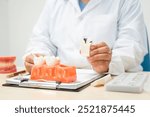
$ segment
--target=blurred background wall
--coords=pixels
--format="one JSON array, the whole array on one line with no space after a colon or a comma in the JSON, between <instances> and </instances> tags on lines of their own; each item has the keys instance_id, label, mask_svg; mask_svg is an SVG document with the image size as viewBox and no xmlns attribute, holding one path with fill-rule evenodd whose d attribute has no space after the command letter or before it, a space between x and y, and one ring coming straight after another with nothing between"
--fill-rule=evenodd
<instances>
[{"instance_id":1,"label":"blurred background wall","mask_svg":"<svg viewBox=\"0 0 150 117\"><path fill-rule=\"evenodd\" d=\"M0 0L0 55L5 55L9 54L9 47L8 40L9 42L8 38L9 40L8 27L8 22L9 24L8 19L8 0Z\"/></svg>"}]
</instances>

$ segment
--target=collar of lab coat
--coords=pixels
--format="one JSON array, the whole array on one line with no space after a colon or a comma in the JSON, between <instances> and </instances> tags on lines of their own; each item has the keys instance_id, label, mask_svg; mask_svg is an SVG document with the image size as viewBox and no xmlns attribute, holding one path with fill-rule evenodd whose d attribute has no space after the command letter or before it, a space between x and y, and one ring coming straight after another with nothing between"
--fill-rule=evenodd
<instances>
[{"instance_id":1,"label":"collar of lab coat","mask_svg":"<svg viewBox=\"0 0 150 117\"><path fill-rule=\"evenodd\" d=\"M100 4L102 0L90 0L86 7L85 7L83 11L82 12L79 6L78 0L68 0L73 6L81 15L87 13L87 12L95 7Z\"/></svg>"}]
</instances>

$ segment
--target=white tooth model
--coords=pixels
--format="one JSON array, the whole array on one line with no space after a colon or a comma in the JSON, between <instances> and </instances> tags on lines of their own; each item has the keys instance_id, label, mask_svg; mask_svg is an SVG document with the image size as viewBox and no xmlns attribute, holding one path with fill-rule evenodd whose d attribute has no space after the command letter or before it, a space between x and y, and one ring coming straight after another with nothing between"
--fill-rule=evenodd
<instances>
[{"instance_id":1,"label":"white tooth model","mask_svg":"<svg viewBox=\"0 0 150 117\"><path fill-rule=\"evenodd\" d=\"M92 43L91 41L87 41L89 40L85 38L82 40L81 39L80 46L80 54L85 57L91 56L90 55L90 47Z\"/></svg>"},{"instance_id":2,"label":"white tooth model","mask_svg":"<svg viewBox=\"0 0 150 117\"><path fill-rule=\"evenodd\" d=\"M60 63L60 59L58 57L52 56L43 56L45 57L42 56L38 57L34 55L33 54L34 58L34 65L42 65L46 63L46 65L51 66L52 66L56 65Z\"/></svg>"},{"instance_id":3,"label":"white tooth model","mask_svg":"<svg viewBox=\"0 0 150 117\"><path fill-rule=\"evenodd\" d=\"M60 61L58 57L52 56L45 56L44 58L47 65L50 66L54 66L58 64L59 64Z\"/></svg>"},{"instance_id":4,"label":"white tooth model","mask_svg":"<svg viewBox=\"0 0 150 117\"><path fill-rule=\"evenodd\" d=\"M37 57L34 55L34 65L42 65L46 62L45 61L43 56Z\"/></svg>"}]
</instances>

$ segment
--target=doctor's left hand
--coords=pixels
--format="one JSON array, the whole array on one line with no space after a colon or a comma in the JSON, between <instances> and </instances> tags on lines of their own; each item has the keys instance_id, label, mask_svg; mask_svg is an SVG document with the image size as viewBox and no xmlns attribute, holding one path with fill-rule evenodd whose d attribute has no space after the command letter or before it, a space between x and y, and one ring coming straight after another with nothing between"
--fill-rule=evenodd
<instances>
[{"instance_id":1,"label":"doctor's left hand","mask_svg":"<svg viewBox=\"0 0 150 117\"><path fill-rule=\"evenodd\" d=\"M111 50L108 45L104 42L102 42L98 44L91 45L90 50L90 57L89 55L88 60L94 70L99 73L103 73L108 72L109 69L109 65L111 60L112 54Z\"/></svg>"}]
</instances>

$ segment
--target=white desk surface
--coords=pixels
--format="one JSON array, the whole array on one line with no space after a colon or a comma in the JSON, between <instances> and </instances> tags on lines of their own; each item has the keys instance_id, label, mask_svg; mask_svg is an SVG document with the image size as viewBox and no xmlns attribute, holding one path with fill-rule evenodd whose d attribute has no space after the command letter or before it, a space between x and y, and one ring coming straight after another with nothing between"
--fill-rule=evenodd
<instances>
[{"instance_id":1,"label":"white desk surface","mask_svg":"<svg viewBox=\"0 0 150 117\"><path fill-rule=\"evenodd\" d=\"M90 86L86 88L79 92L71 92L65 91L51 90L37 89L27 88L9 87L5 87L1 85L4 83L5 83L6 77L6 75L4 75L0 74L0 100L37 100L74 100L112 100L120 100L124 99L129 100L150 100L150 88L149 90L145 90L143 93L139 94L125 93L111 92L105 91L104 87L98 87L98 88ZM150 81L149 79L149 83L150 85ZM149 72L148 74L150 74ZM149 78L150 80L150 77Z\"/></svg>"}]
</instances>

